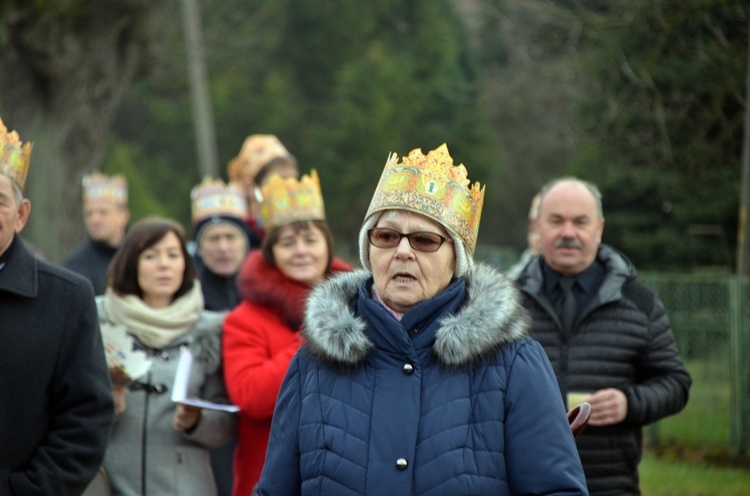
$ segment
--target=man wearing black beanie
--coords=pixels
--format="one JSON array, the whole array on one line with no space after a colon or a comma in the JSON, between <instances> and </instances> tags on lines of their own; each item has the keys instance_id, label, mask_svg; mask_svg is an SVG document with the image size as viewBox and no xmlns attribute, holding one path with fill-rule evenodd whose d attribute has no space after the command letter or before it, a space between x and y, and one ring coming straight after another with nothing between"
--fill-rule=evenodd
<instances>
[{"instance_id":1,"label":"man wearing black beanie","mask_svg":"<svg viewBox=\"0 0 750 496\"><path fill-rule=\"evenodd\" d=\"M195 240L197 249L196 253L200 260L199 276L204 297L206 309L218 311L229 310L235 307L241 300L236 284L236 275L244 260L249 248L249 243L247 229L247 223L240 219L226 216L213 216L200 222L197 226L197 232Z\"/></svg>"}]
</instances>

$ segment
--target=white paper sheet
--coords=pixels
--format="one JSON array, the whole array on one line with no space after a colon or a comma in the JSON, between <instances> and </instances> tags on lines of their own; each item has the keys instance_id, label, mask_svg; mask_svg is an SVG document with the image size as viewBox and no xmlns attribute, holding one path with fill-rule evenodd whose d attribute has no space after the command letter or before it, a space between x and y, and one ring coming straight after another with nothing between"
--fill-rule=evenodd
<instances>
[{"instance_id":1,"label":"white paper sheet","mask_svg":"<svg viewBox=\"0 0 750 496\"><path fill-rule=\"evenodd\" d=\"M228 404L220 404L207 401L197 398L187 398L187 391L193 360L193 355L187 346L181 346L180 353L171 398L172 402L195 406L200 408L230 412L239 412L239 406Z\"/></svg>"},{"instance_id":2,"label":"white paper sheet","mask_svg":"<svg viewBox=\"0 0 750 496\"><path fill-rule=\"evenodd\" d=\"M135 380L145 375L149 370L152 365L151 359L141 350L135 349L133 336L128 335L124 327L106 324L101 324L101 331L107 364L110 369L119 369L131 379Z\"/></svg>"}]
</instances>

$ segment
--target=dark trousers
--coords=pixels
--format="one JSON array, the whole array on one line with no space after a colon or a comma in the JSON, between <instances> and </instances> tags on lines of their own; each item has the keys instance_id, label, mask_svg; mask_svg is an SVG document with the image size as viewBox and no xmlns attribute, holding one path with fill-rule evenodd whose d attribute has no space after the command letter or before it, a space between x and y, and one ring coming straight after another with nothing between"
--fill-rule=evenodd
<instances>
[{"instance_id":1,"label":"dark trousers","mask_svg":"<svg viewBox=\"0 0 750 496\"><path fill-rule=\"evenodd\" d=\"M211 462L216 482L218 492L218 496L231 496L233 483L233 457L236 444L236 439L235 439L222 446L211 451Z\"/></svg>"}]
</instances>

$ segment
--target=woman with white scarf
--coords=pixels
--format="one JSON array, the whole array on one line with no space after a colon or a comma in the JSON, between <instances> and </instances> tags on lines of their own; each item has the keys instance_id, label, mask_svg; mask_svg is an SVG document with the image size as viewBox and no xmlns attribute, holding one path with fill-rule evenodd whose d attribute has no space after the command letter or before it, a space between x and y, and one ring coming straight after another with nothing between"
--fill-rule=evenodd
<instances>
[{"instance_id":1,"label":"woman with white scarf","mask_svg":"<svg viewBox=\"0 0 750 496\"><path fill-rule=\"evenodd\" d=\"M227 442L236 433L236 417L230 413L171 402L171 394L181 347L187 347L194 357L186 394L216 403L229 403L222 378L220 332L225 314L206 311L194 264L187 250L184 229L180 224L169 219L151 217L136 223L129 231L109 267L106 293L97 299L100 325L104 334L113 327L120 327L133 338L133 347L147 355L152 365L141 377L125 377L124 387L121 375L111 369L118 411L104 463L115 496L215 495L216 491L208 451Z\"/></svg>"}]
</instances>

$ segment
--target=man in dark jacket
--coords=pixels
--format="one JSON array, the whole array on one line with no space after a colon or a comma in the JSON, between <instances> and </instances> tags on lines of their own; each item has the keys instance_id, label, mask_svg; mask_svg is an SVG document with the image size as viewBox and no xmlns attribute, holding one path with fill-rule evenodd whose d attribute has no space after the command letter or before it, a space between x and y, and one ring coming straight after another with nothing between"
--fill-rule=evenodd
<instances>
[{"instance_id":1,"label":"man in dark jacket","mask_svg":"<svg viewBox=\"0 0 750 496\"><path fill-rule=\"evenodd\" d=\"M223 181L206 178L191 190L191 204L192 218L195 230L196 261L206 309L216 311L231 310L242 301L237 287L236 278L250 248L249 231L247 222L248 214L242 187L239 183L231 182L226 185Z\"/></svg>"},{"instance_id":2,"label":"man in dark jacket","mask_svg":"<svg viewBox=\"0 0 750 496\"><path fill-rule=\"evenodd\" d=\"M0 361L0 495L57 496L81 494L95 474L103 458L114 413L110 384L91 285L81 276L38 259L29 252L18 236L29 217L32 204L22 195L31 153L31 144L22 145L16 133L9 133L0 119L0 347L2 354Z\"/></svg>"},{"instance_id":3,"label":"man in dark jacket","mask_svg":"<svg viewBox=\"0 0 750 496\"><path fill-rule=\"evenodd\" d=\"M247 205L241 184L233 182L226 184L222 181L205 178L200 184L195 186L191 192L191 204L192 218L195 229L196 263L206 310L225 311L234 309L242 300L237 284L237 275L250 248L250 231L247 223L248 215ZM218 496L228 496L232 493L233 479L233 460L236 438L222 446L211 451L211 460L217 486Z\"/></svg>"},{"instance_id":4,"label":"man in dark jacket","mask_svg":"<svg viewBox=\"0 0 750 496\"><path fill-rule=\"evenodd\" d=\"M73 251L63 262L63 266L86 277L92 284L95 295L104 294L108 267L111 260L125 235L130 216L127 205L128 199L127 180L122 176L108 176L95 172L83 177L83 216L88 237L87 241Z\"/></svg>"},{"instance_id":5,"label":"man in dark jacket","mask_svg":"<svg viewBox=\"0 0 750 496\"><path fill-rule=\"evenodd\" d=\"M533 318L532 334L543 346L554 368L561 392L569 409L584 399L592 405L592 414L587 429L576 439L591 495L640 495L637 469L642 450L642 427L680 411L687 403L691 380L681 361L663 305L651 291L636 281L636 270L626 257L614 249L601 243L604 221L599 190L595 185L572 178L554 180L544 187L536 226L540 234L541 252L522 272L517 283L524 296L524 304Z\"/></svg>"}]
</instances>

